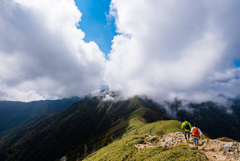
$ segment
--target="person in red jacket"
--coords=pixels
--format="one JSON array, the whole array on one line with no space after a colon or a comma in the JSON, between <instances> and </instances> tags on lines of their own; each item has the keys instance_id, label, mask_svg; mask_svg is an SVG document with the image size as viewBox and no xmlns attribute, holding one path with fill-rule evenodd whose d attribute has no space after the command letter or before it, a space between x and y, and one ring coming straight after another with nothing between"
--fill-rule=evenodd
<instances>
[{"instance_id":1,"label":"person in red jacket","mask_svg":"<svg viewBox=\"0 0 240 161\"><path fill-rule=\"evenodd\" d=\"M203 135L202 133L200 129L201 128L198 128L196 123L194 123L194 127L192 127L191 132L190 132L192 136L193 140L192 138L195 148L198 148L198 144L200 137L200 136L204 136L205 137L204 133Z\"/></svg>"}]
</instances>

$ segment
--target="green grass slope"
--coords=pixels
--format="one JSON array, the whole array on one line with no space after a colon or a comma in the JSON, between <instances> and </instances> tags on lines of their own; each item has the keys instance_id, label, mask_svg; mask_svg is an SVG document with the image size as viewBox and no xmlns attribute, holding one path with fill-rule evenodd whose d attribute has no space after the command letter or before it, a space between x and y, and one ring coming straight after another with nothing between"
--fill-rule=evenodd
<instances>
[{"instance_id":1,"label":"green grass slope","mask_svg":"<svg viewBox=\"0 0 240 161\"><path fill-rule=\"evenodd\" d=\"M192 160L199 160L203 161L206 160L206 159L202 153L198 150L194 148L189 148L189 147L185 145L181 145L173 147L161 147L147 148L139 150L136 149L134 145L136 144L140 144L144 143L145 136L144 135L140 136L136 135L131 135L118 141L112 143L105 147L90 155L86 158L83 160L88 161L93 161L91 160L98 161L120 161L125 160L132 161L130 160L137 161L135 160L142 161L148 160L151 161L159 160L157 161L176 160L183 161L187 160L191 161Z\"/></svg>"},{"instance_id":2,"label":"green grass slope","mask_svg":"<svg viewBox=\"0 0 240 161\"><path fill-rule=\"evenodd\" d=\"M180 131L181 131L181 126L182 122L175 120L163 120L155 122L149 123L148 122L146 118L146 114L151 115L151 117L156 117L157 113L153 111L150 109L144 107L140 107L140 108L130 114L128 120L124 121L113 127L109 130L109 133L112 133L117 135L120 133L122 133L124 135L136 133L152 134L152 135L156 134L157 131L162 131L165 133Z\"/></svg>"},{"instance_id":3,"label":"green grass slope","mask_svg":"<svg viewBox=\"0 0 240 161\"><path fill-rule=\"evenodd\" d=\"M143 124L143 125L136 128L136 129L138 132L139 133L150 134L150 128L151 130L151 134L154 135L155 135L157 131L163 131L165 133L171 133L169 132L173 133L179 131L181 131L181 122L176 120L160 120L162 121L152 122L154 123ZM133 130L132 132L134 132Z\"/></svg>"},{"instance_id":4,"label":"green grass slope","mask_svg":"<svg viewBox=\"0 0 240 161\"><path fill-rule=\"evenodd\" d=\"M26 127L27 128L22 129L6 139L4 139L0 148L0 158L7 161L18 160L29 161L56 160L67 154L68 160L74 160L83 154L85 143L91 148L94 144L98 145L104 138L106 133L111 129L112 133L116 134L120 137L129 129L134 130L140 122L144 124L158 120L169 119L162 115L162 111L150 100L145 100L138 97L135 97L131 99L115 102L107 101L104 102L96 97L86 97L66 109L53 114L48 117Z\"/></svg>"}]
</instances>

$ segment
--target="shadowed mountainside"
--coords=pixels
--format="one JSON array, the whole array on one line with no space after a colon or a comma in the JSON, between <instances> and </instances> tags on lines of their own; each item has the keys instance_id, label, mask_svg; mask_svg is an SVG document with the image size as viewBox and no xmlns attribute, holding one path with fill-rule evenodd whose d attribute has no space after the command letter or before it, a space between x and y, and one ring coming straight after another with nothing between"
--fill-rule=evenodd
<instances>
[{"instance_id":1,"label":"shadowed mountainside","mask_svg":"<svg viewBox=\"0 0 240 161\"><path fill-rule=\"evenodd\" d=\"M1 146L0 157L7 161L8 160L22 160L27 161L33 160L37 161L44 160L55 160L61 158L62 154L67 154L71 156L73 160L79 157L79 152L83 151L84 144L91 142L95 143L101 141L108 130L122 122L125 122L136 118L144 120L144 122L162 120L168 119L168 118L160 114L165 111L162 111L154 105L152 101L140 99L138 96L131 99L123 101L113 102L108 101L104 102L100 101L97 97L87 97L82 100L78 101L68 108L62 111L55 113L31 126L28 127L15 135L17 136L15 137L6 138ZM127 125L114 131L116 135L121 136L129 126ZM138 112L139 108L141 112ZM21 137L17 137L20 135L21 133Z\"/></svg>"},{"instance_id":2,"label":"shadowed mountainside","mask_svg":"<svg viewBox=\"0 0 240 161\"><path fill-rule=\"evenodd\" d=\"M62 110L68 107L81 98L78 97L71 97L73 98L68 98L57 100L45 100L41 101L25 102L2 101L0 101L0 134L4 131L15 127L19 125L28 119L32 117L34 117L44 113L53 113L57 111Z\"/></svg>"}]
</instances>

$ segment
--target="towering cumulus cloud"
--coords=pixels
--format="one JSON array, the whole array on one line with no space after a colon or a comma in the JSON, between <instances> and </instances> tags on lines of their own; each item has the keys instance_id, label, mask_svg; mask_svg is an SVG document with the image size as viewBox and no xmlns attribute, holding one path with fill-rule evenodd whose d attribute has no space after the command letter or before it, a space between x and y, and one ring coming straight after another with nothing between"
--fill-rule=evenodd
<instances>
[{"instance_id":1,"label":"towering cumulus cloud","mask_svg":"<svg viewBox=\"0 0 240 161\"><path fill-rule=\"evenodd\" d=\"M74 0L0 0L0 90L0 99L28 101L32 100L65 97L87 94L99 88L101 84L105 61L104 55L99 49L95 42L86 43L82 40L85 35L80 29L77 29L77 25L81 18L81 14L75 4Z\"/></svg>"},{"instance_id":2,"label":"towering cumulus cloud","mask_svg":"<svg viewBox=\"0 0 240 161\"><path fill-rule=\"evenodd\" d=\"M182 1L176 0L112 0L111 5L111 15L115 17L116 21L117 30L120 34L114 37L112 48L105 73L110 89L119 90L127 97L135 95L146 95L156 100L170 100L176 97L195 101L216 100L219 94L223 94L226 96L235 96L240 94L240 88L239 68L234 67L233 61L240 58L240 1L236 0L224 1L226 0L212 1L206 0L196 1L186 0Z\"/></svg>"},{"instance_id":3,"label":"towering cumulus cloud","mask_svg":"<svg viewBox=\"0 0 240 161\"><path fill-rule=\"evenodd\" d=\"M14 100L27 101L39 99L59 98L87 94L98 89L103 85L109 86L110 90L120 91L126 99L135 95L146 95L156 101L171 100L176 97L193 101L218 100L220 94L230 98L240 94L240 68L233 65L234 60L240 60L240 0L220 0L216 1L202 0L198 1L186 0L112 0L110 7L110 16L115 16L118 35L114 37L111 54L107 60L95 42L86 43L83 39L85 35L81 27L77 27L82 15L76 6L74 0L0 0L0 100Z\"/></svg>"}]
</instances>

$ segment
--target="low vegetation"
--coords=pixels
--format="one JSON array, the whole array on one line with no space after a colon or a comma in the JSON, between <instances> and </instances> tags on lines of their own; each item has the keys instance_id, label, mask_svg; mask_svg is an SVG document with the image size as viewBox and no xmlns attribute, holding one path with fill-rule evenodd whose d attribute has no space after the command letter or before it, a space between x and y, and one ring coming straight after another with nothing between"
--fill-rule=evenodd
<instances>
[{"instance_id":1,"label":"low vegetation","mask_svg":"<svg viewBox=\"0 0 240 161\"><path fill-rule=\"evenodd\" d=\"M129 136L118 141L112 143L105 147L90 155L86 158L83 160L87 161L94 160L96 161L101 160L109 161L112 160L116 161L129 160L129 161L134 160L147 160L151 161L158 160L177 160L181 161L186 160L192 161L190 160L200 160L202 161L207 160L205 155L201 153L198 149L192 148L190 148L186 145L181 145L183 144L173 147L160 147L146 148L138 150L136 149L134 145L137 144L141 144L145 142L145 135L129 135Z\"/></svg>"},{"instance_id":2,"label":"low vegetation","mask_svg":"<svg viewBox=\"0 0 240 161\"><path fill-rule=\"evenodd\" d=\"M217 140L227 142L236 142L238 141L225 137L221 137L216 139Z\"/></svg>"},{"instance_id":3,"label":"low vegetation","mask_svg":"<svg viewBox=\"0 0 240 161\"><path fill-rule=\"evenodd\" d=\"M110 133L118 134L119 132L123 132L123 136L125 136L131 134L149 134L153 135L164 134L172 132L173 133L179 131L181 131L181 122L176 120L163 120L155 122L150 123L146 123L146 121L141 117L135 117L114 127L109 130ZM123 131L124 129L124 133Z\"/></svg>"},{"instance_id":4,"label":"low vegetation","mask_svg":"<svg viewBox=\"0 0 240 161\"><path fill-rule=\"evenodd\" d=\"M134 134L138 133L143 134L149 134L154 135L158 132L161 131L163 134L171 132L181 131L181 124L182 122L175 120L163 120L155 122L149 123L148 122L146 114L151 115L151 117L156 117L157 114L153 111L150 109L146 108L142 106L142 107L131 113L128 119L129 120L124 121L117 125L113 127L109 130L109 133L112 133L116 135L121 135L125 136L130 134Z\"/></svg>"}]
</instances>

